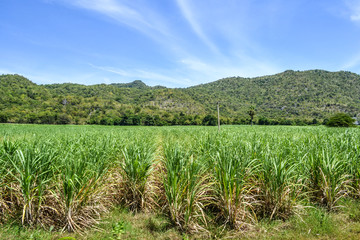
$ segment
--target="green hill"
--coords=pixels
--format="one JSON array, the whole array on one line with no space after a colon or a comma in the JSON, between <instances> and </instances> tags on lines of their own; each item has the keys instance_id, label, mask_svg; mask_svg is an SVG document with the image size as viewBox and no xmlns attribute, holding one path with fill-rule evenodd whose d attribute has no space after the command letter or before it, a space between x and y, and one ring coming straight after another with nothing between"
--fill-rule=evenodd
<instances>
[{"instance_id":1,"label":"green hill","mask_svg":"<svg viewBox=\"0 0 360 240\"><path fill-rule=\"evenodd\" d=\"M19 75L0 75L0 122L65 124L69 123L82 124L86 123L95 124L139 125L202 124L205 115L215 115L216 103L220 101L222 119L222 123L246 123L248 118L247 112L252 105L256 110L255 120L260 120L260 123L272 124L308 123L321 121L336 112L344 112L354 116L360 113L360 75L349 72L331 72L320 70L288 71L274 75L252 78L233 77L221 79L217 81L186 88L168 88L160 86L151 87L139 80L123 84L99 84L89 86L69 83L45 85L38 85Z\"/></svg>"},{"instance_id":2,"label":"green hill","mask_svg":"<svg viewBox=\"0 0 360 240\"><path fill-rule=\"evenodd\" d=\"M286 71L279 74L254 78L244 78L236 77L223 79L210 83L189 88L184 90L195 100L203 102L205 107L210 107L215 100L222 102L227 113L232 116L237 115L245 116L248 109L251 105L255 106L257 110L257 114L271 118L299 118L303 119L318 118L322 119L327 117L334 112L344 112L354 115L360 113L360 76L350 72L330 72L319 70L311 70L309 71ZM209 112L210 108L206 108Z\"/></svg>"}]
</instances>

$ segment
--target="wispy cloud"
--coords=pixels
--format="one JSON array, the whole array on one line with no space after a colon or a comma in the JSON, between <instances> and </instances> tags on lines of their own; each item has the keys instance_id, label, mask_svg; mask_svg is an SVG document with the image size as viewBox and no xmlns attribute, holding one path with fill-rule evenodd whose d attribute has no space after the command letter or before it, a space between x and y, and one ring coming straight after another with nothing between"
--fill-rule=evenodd
<instances>
[{"instance_id":1,"label":"wispy cloud","mask_svg":"<svg viewBox=\"0 0 360 240\"><path fill-rule=\"evenodd\" d=\"M144 27L152 27L149 23L144 20L140 13L131 8L121 4L119 2L112 0L77 0L72 2L73 4L83 8L95 11L106 15L118 21L136 28L140 30Z\"/></svg>"},{"instance_id":2,"label":"wispy cloud","mask_svg":"<svg viewBox=\"0 0 360 240\"><path fill-rule=\"evenodd\" d=\"M205 1L176 0L174 5L180 12L180 19L186 21L185 28L177 26L178 22L174 22L168 15L147 1L135 0L128 1L114 0L51 0L53 1L64 2L68 5L98 13L123 25L134 29L159 43L160 49L166 49L167 60L166 66L154 66L150 61L145 67L142 63L140 67L135 65L125 69L120 67L119 63L110 63L113 67L88 64L93 68L109 73L124 77L126 81L133 79L147 80L157 84L166 84L180 86L188 86L205 82L214 81L220 78L231 76L240 76L249 77L275 73L276 67L264 60L256 60L255 58L262 59L263 50L251 39L247 30L249 26L244 27L250 14L241 14L237 15L240 10L245 13L250 9L250 0L246 0L247 6L232 3L230 8L217 1L211 1L210 5ZM224 16L224 11L232 13ZM183 34L188 32L190 36ZM218 38L212 39L212 35Z\"/></svg>"},{"instance_id":3,"label":"wispy cloud","mask_svg":"<svg viewBox=\"0 0 360 240\"><path fill-rule=\"evenodd\" d=\"M359 53L355 55L346 62L341 68L347 70L353 70L355 68L360 67L360 51Z\"/></svg>"},{"instance_id":4,"label":"wispy cloud","mask_svg":"<svg viewBox=\"0 0 360 240\"><path fill-rule=\"evenodd\" d=\"M248 57L245 62L228 64L223 64L207 62L197 59L182 59L180 62L188 72L190 71L191 75L199 77L197 80L198 83L203 82L215 81L215 80L231 76L252 77L277 73L281 70L275 66L267 62L263 62L252 59Z\"/></svg>"},{"instance_id":5,"label":"wispy cloud","mask_svg":"<svg viewBox=\"0 0 360 240\"><path fill-rule=\"evenodd\" d=\"M4 69L0 69L0 75L3 74L17 74L23 76L27 78L31 81L37 84L49 84L69 82L74 83L82 84L86 85L90 84L94 84L96 82L91 82L94 78L94 74L90 73L74 73L64 74L65 71L62 72L62 74L58 74L51 72L39 72L35 70L31 69L27 69L25 68L21 70L19 69L14 70Z\"/></svg>"},{"instance_id":6,"label":"wispy cloud","mask_svg":"<svg viewBox=\"0 0 360 240\"><path fill-rule=\"evenodd\" d=\"M181 76L174 76L174 73L171 78L170 76L165 74L139 69L135 69L125 70L123 69L106 66L97 66L93 64L88 64L92 67L96 69L111 73L116 74L123 77L134 79L144 80L148 80L152 81L151 85L152 84L158 85L164 82L169 84L173 84L185 86L190 84L189 80Z\"/></svg>"},{"instance_id":7,"label":"wispy cloud","mask_svg":"<svg viewBox=\"0 0 360 240\"><path fill-rule=\"evenodd\" d=\"M194 13L191 8L187 0L177 0L177 3L183 15L190 25L193 30L197 35L213 52L218 53L220 52L218 48L216 46L209 38L205 33L200 24L196 19Z\"/></svg>"},{"instance_id":8,"label":"wispy cloud","mask_svg":"<svg viewBox=\"0 0 360 240\"><path fill-rule=\"evenodd\" d=\"M90 10L101 14L114 20L119 23L123 24L135 29L152 38L156 40L160 40L159 35L164 36L171 37L169 29L164 22L165 22L160 15L157 14L144 4L138 7L138 1L130 1L130 2L111 0L59 0L68 4L84 9Z\"/></svg>"},{"instance_id":9,"label":"wispy cloud","mask_svg":"<svg viewBox=\"0 0 360 240\"><path fill-rule=\"evenodd\" d=\"M0 69L0 75L3 74L15 74L16 72L8 70L9 69Z\"/></svg>"},{"instance_id":10,"label":"wispy cloud","mask_svg":"<svg viewBox=\"0 0 360 240\"><path fill-rule=\"evenodd\" d=\"M360 22L360 1L356 0L345 0L345 3L348 8L348 9L350 20L356 22Z\"/></svg>"},{"instance_id":11,"label":"wispy cloud","mask_svg":"<svg viewBox=\"0 0 360 240\"><path fill-rule=\"evenodd\" d=\"M253 1L249 0L243 0L240 5L237 1L230 1L225 4L215 0L198 1L182 0L177 0L177 3L183 15L193 30L202 41L216 54L210 57L209 53L206 57L202 56L191 55L183 58L182 62L191 69L197 67L199 71L204 70L203 75L208 72L212 72L212 76L219 76L224 77L230 74L242 76L257 76L262 73L267 74L274 73L274 69L278 69L274 64L265 59L266 51L266 47L260 44L253 39L254 28L259 29L264 26L271 27L280 21L274 16L280 12L284 11L277 0L269 3L261 3L261 10L254 7ZM211 36L216 36L216 41L212 41ZM261 15L254 18L254 12Z\"/></svg>"}]
</instances>

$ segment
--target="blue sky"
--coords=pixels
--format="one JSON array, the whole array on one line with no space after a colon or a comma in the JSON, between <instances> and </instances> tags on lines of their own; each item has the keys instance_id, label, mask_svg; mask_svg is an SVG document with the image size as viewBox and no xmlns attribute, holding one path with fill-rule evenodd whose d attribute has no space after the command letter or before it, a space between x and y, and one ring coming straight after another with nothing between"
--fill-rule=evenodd
<instances>
[{"instance_id":1,"label":"blue sky","mask_svg":"<svg viewBox=\"0 0 360 240\"><path fill-rule=\"evenodd\" d=\"M170 87L185 87L213 81L229 76L253 77L278 73L289 69L296 70L321 69L332 71L345 70L360 73L360 0L0 0L0 74L13 73L21 74L38 84L70 82L83 84L114 83L123 83L139 79L150 85L162 85Z\"/></svg>"}]
</instances>

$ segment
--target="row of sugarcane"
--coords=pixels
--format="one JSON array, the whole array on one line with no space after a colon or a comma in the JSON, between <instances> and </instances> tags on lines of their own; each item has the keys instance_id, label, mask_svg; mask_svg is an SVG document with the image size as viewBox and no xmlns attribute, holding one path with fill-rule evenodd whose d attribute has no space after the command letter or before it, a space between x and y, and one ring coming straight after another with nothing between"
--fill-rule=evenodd
<instances>
[{"instance_id":1,"label":"row of sugarcane","mask_svg":"<svg viewBox=\"0 0 360 240\"><path fill-rule=\"evenodd\" d=\"M345 131L333 131L322 128L316 131L298 128L279 128L272 130L224 131L220 134L202 129L199 134L192 129L171 128L153 131L137 131L117 134L103 133L90 133L56 137L13 140L7 136L2 139L0 151L0 222L4 223L11 218L26 226L56 227L65 231L81 231L91 226L96 226L106 212L117 206L127 207L134 212L145 211L160 212L168 216L170 221L182 231L186 232L207 231L209 224L244 230L251 228L262 218L275 219L286 219L295 213L301 213L304 206L317 205L331 211L336 210L341 204L341 200L348 197L356 199L360 196L360 137L356 129Z\"/></svg>"}]
</instances>

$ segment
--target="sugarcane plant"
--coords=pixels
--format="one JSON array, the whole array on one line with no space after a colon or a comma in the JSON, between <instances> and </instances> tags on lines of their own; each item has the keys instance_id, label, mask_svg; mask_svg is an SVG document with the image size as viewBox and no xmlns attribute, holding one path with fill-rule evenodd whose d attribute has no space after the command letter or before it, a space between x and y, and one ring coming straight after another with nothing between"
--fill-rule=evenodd
<instances>
[{"instance_id":1,"label":"sugarcane plant","mask_svg":"<svg viewBox=\"0 0 360 240\"><path fill-rule=\"evenodd\" d=\"M206 223L206 220L204 210L206 205L210 203L211 197L209 193L212 183L210 180L210 175L206 173L206 169L201 161L196 161L193 155L178 144L171 145L167 144L164 148L164 166L165 170L163 184L167 205L166 205L168 214L172 223L178 227L182 231L191 232L201 230Z\"/></svg>"},{"instance_id":2,"label":"sugarcane plant","mask_svg":"<svg viewBox=\"0 0 360 240\"><path fill-rule=\"evenodd\" d=\"M137 140L136 142L132 142L123 148L122 152L123 156L123 160L120 165L121 169L121 173L124 183L124 188L123 188L125 204L133 211L139 211L145 207L145 202L147 190L147 184L149 176L152 171L152 167L154 156L155 149L153 144L145 140Z\"/></svg>"}]
</instances>

